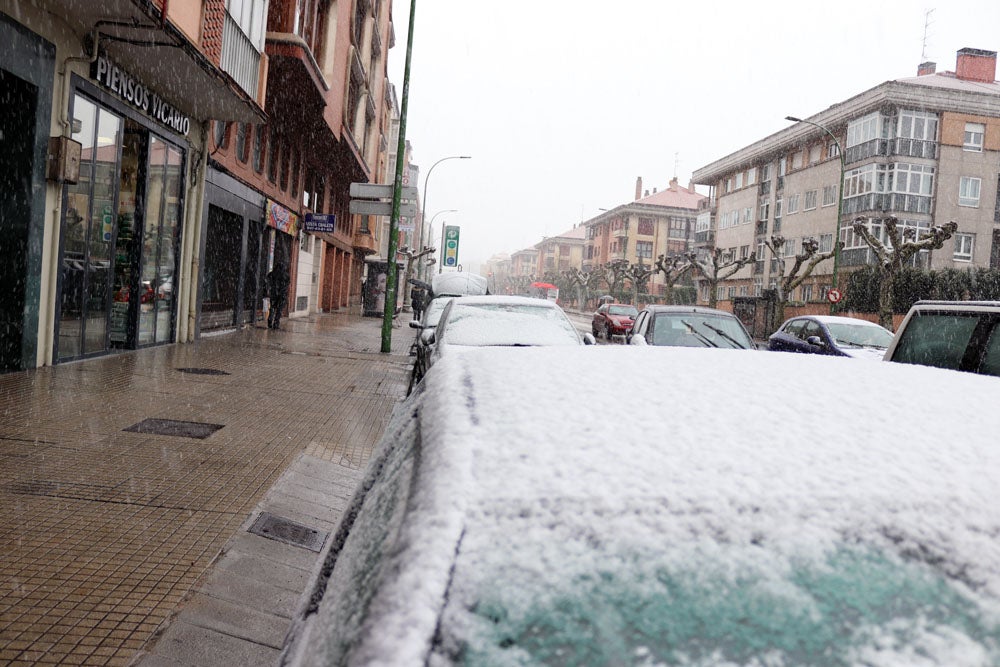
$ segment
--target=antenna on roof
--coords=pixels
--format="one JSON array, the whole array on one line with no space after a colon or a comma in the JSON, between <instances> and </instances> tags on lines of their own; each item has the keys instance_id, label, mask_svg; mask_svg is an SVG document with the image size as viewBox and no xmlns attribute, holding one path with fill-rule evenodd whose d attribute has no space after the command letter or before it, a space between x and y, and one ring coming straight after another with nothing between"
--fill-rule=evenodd
<instances>
[{"instance_id":1,"label":"antenna on roof","mask_svg":"<svg viewBox=\"0 0 1000 667\"><path fill-rule=\"evenodd\" d=\"M935 8L925 10L925 22L922 46L921 62L926 61L928 57L927 54L928 34L931 23L931 15L935 10Z\"/></svg>"}]
</instances>

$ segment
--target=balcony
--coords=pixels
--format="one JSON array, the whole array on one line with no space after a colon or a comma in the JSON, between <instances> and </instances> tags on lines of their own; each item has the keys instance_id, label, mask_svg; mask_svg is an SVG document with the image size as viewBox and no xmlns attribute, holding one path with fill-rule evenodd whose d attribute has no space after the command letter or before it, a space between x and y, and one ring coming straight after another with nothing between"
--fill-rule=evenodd
<instances>
[{"instance_id":1,"label":"balcony","mask_svg":"<svg viewBox=\"0 0 1000 667\"><path fill-rule=\"evenodd\" d=\"M931 141L903 138L893 139L875 139L847 148L845 152L845 163L850 164L878 156L893 156L912 157L928 159L937 159L938 145L937 141Z\"/></svg>"},{"instance_id":2,"label":"balcony","mask_svg":"<svg viewBox=\"0 0 1000 667\"><path fill-rule=\"evenodd\" d=\"M221 59L221 69L231 75L240 87L249 95L256 98L258 90L260 72L261 54L227 11L224 18L223 37Z\"/></svg>"},{"instance_id":3,"label":"balcony","mask_svg":"<svg viewBox=\"0 0 1000 667\"><path fill-rule=\"evenodd\" d=\"M265 47L269 58L268 76L270 93L282 100L282 108L283 112L308 100L313 106L321 108L326 104L325 96L329 87L310 48L302 38L292 33L268 33ZM292 100L298 100L297 104Z\"/></svg>"},{"instance_id":4,"label":"balcony","mask_svg":"<svg viewBox=\"0 0 1000 667\"><path fill-rule=\"evenodd\" d=\"M373 254L377 252L378 246L373 234L369 231L357 231L352 238L352 246L354 250L365 255Z\"/></svg>"},{"instance_id":5,"label":"balcony","mask_svg":"<svg viewBox=\"0 0 1000 667\"><path fill-rule=\"evenodd\" d=\"M623 227L612 232L611 237L616 239L623 238L628 238L628 227Z\"/></svg>"},{"instance_id":6,"label":"balcony","mask_svg":"<svg viewBox=\"0 0 1000 667\"><path fill-rule=\"evenodd\" d=\"M706 230L708 231L695 232L695 243L700 244L714 244L715 240L715 234L716 234L714 230Z\"/></svg>"},{"instance_id":7,"label":"balcony","mask_svg":"<svg viewBox=\"0 0 1000 667\"><path fill-rule=\"evenodd\" d=\"M843 201L843 214L848 215L860 213L883 213L896 212L930 214L934 198L928 195L917 195L901 193L869 193L864 195L848 198Z\"/></svg>"},{"instance_id":8,"label":"balcony","mask_svg":"<svg viewBox=\"0 0 1000 667\"><path fill-rule=\"evenodd\" d=\"M755 233L757 236L766 235L768 232L768 223L767 219L762 221L758 221L755 226Z\"/></svg>"}]
</instances>

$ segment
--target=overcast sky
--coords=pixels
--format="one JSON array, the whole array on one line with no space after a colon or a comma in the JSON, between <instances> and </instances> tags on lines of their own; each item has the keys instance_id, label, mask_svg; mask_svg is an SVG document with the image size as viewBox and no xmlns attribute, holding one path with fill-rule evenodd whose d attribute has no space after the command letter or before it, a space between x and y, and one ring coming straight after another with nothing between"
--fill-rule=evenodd
<instances>
[{"instance_id":1,"label":"overcast sky","mask_svg":"<svg viewBox=\"0 0 1000 667\"><path fill-rule=\"evenodd\" d=\"M664 189L675 174L686 187L694 170L785 127L787 115L806 117L891 79L914 76L922 60L936 61L938 71L954 71L957 50L968 47L1000 51L1000 0L951 0L936 7L902 0L843 0L822 5L814 1L722 2L679 2L671 0L508 0L504 3L475 0L417 0L406 136L413 146L413 161L421 167L421 197L428 168L443 156L470 155L473 159L444 161L435 168L427 188L428 217L448 208L434 222L461 226L460 262L473 271L493 254L523 249L633 198L636 178L642 176L644 189ZM410 1L393 1L396 45L390 52L390 77L402 97Z\"/></svg>"}]
</instances>

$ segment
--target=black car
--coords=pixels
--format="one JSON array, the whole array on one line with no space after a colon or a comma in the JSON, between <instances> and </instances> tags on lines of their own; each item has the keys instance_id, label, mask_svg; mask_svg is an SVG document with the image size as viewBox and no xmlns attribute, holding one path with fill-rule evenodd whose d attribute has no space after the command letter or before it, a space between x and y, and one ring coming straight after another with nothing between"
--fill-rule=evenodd
<instances>
[{"instance_id":1,"label":"black car","mask_svg":"<svg viewBox=\"0 0 1000 667\"><path fill-rule=\"evenodd\" d=\"M756 349L753 340L739 319L732 314L725 311L695 306L648 306L638 314L627 341L632 345L751 349Z\"/></svg>"}]
</instances>

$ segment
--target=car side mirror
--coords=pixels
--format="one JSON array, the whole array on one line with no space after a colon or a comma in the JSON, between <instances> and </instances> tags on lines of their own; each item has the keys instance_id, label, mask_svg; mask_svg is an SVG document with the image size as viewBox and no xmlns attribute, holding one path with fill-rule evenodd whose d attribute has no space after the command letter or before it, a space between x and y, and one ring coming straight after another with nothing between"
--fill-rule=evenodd
<instances>
[{"instance_id":1,"label":"car side mirror","mask_svg":"<svg viewBox=\"0 0 1000 667\"><path fill-rule=\"evenodd\" d=\"M586 332L588 333L584 333L582 337L585 345L592 345L596 344L596 340L592 333Z\"/></svg>"},{"instance_id":2,"label":"car side mirror","mask_svg":"<svg viewBox=\"0 0 1000 667\"><path fill-rule=\"evenodd\" d=\"M643 335L639 334L632 334L628 344L632 345L643 346L649 345Z\"/></svg>"},{"instance_id":3,"label":"car side mirror","mask_svg":"<svg viewBox=\"0 0 1000 667\"><path fill-rule=\"evenodd\" d=\"M421 323L417 320L410 320L409 325L410 328L418 329L422 329L423 328Z\"/></svg>"},{"instance_id":4,"label":"car side mirror","mask_svg":"<svg viewBox=\"0 0 1000 667\"><path fill-rule=\"evenodd\" d=\"M807 337L806 341L808 344L821 347L825 347L823 340L818 336L815 335Z\"/></svg>"}]
</instances>

